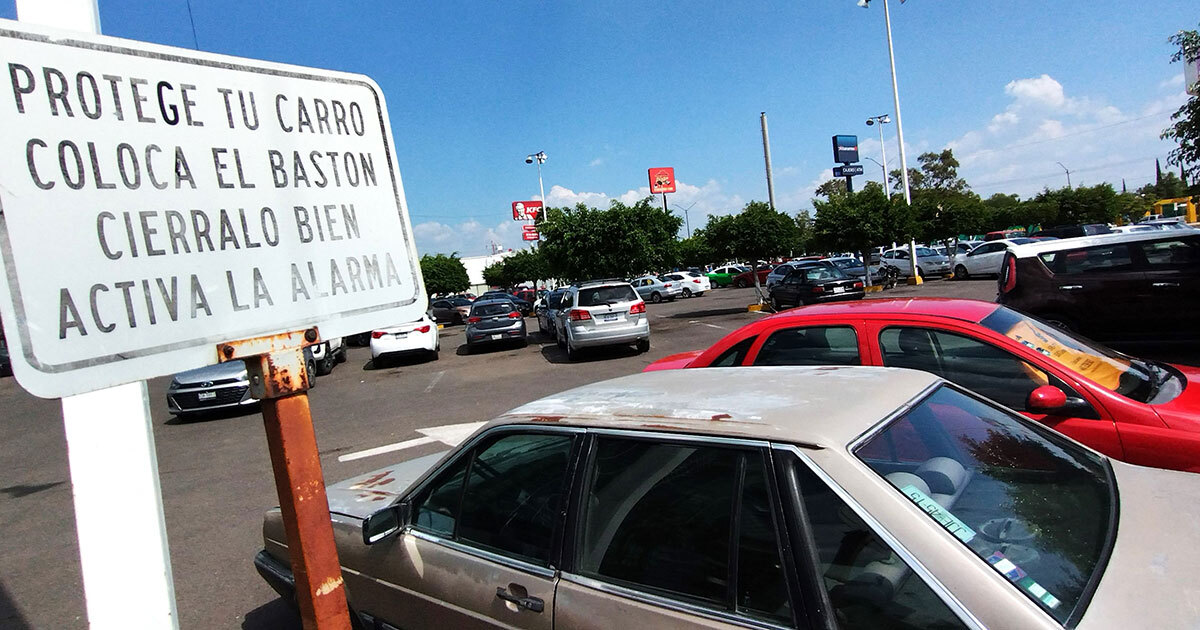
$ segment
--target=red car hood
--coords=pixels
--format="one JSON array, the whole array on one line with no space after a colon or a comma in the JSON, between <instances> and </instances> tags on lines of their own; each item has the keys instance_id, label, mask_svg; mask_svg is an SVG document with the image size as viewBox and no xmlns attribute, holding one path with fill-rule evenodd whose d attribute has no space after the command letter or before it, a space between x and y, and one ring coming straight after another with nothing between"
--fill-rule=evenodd
<instances>
[{"instance_id":1,"label":"red car hood","mask_svg":"<svg viewBox=\"0 0 1200 630\"><path fill-rule=\"evenodd\" d=\"M654 362L644 368L643 372L686 368L694 359L700 355L704 351L697 350L670 355Z\"/></svg>"},{"instance_id":2,"label":"red car hood","mask_svg":"<svg viewBox=\"0 0 1200 630\"><path fill-rule=\"evenodd\" d=\"M1200 368L1189 366L1172 364L1173 367L1183 373L1187 380L1184 390L1174 399L1167 403L1151 406L1158 414L1166 425L1173 429L1195 431L1200 432Z\"/></svg>"}]
</instances>

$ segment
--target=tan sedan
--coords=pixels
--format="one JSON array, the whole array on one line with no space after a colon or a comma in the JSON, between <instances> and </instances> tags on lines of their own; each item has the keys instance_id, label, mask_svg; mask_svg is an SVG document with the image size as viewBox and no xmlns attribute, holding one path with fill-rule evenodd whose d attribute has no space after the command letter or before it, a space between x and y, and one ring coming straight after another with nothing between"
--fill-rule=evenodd
<instances>
[{"instance_id":1,"label":"tan sedan","mask_svg":"<svg viewBox=\"0 0 1200 630\"><path fill-rule=\"evenodd\" d=\"M665 371L637 374L556 394L503 414L448 454L415 459L331 486L328 494L351 612L365 628L822 628L1196 628L1200 618L1200 476L1115 462L998 405L924 372L869 367L769 367ZM280 512L271 510L264 523L265 548L255 560L260 573L285 597L293 596Z\"/></svg>"}]
</instances>

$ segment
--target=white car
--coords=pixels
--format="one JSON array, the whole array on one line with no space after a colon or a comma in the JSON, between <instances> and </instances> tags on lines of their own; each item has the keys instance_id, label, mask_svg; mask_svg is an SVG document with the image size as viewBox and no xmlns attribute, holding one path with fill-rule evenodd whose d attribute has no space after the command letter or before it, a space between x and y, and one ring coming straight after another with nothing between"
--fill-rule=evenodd
<instances>
[{"instance_id":1,"label":"white car","mask_svg":"<svg viewBox=\"0 0 1200 630\"><path fill-rule=\"evenodd\" d=\"M974 275L999 275L1005 255L1010 246L1036 242L1031 238L1020 237L1018 238L993 240L977 246L965 255L958 258L955 263L954 274L955 279L964 279Z\"/></svg>"},{"instance_id":2,"label":"white car","mask_svg":"<svg viewBox=\"0 0 1200 630\"><path fill-rule=\"evenodd\" d=\"M440 342L437 323L426 313L418 320L405 324L375 330L371 334L370 346L372 361L384 357L388 358L411 354L429 354L432 360L437 360L440 347Z\"/></svg>"},{"instance_id":3,"label":"white car","mask_svg":"<svg viewBox=\"0 0 1200 630\"><path fill-rule=\"evenodd\" d=\"M948 258L925 246L916 246L917 266L919 275L925 277L938 277L952 272ZM911 272L909 258L909 250L906 246L884 252L882 256L883 262L898 268L902 276L909 276Z\"/></svg>"},{"instance_id":4,"label":"white car","mask_svg":"<svg viewBox=\"0 0 1200 630\"><path fill-rule=\"evenodd\" d=\"M648 275L631 280L630 284L634 287L641 298L649 302L658 303L664 300L673 301L682 295L683 284L652 275Z\"/></svg>"},{"instance_id":5,"label":"white car","mask_svg":"<svg viewBox=\"0 0 1200 630\"><path fill-rule=\"evenodd\" d=\"M311 353L315 363L318 375L325 375L331 373L336 364L346 361L346 346L342 337L337 337L318 344L311 347Z\"/></svg>"},{"instance_id":6,"label":"white car","mask_svg":"<svg viewBox=\"0 0 1200 630\"><path fill-rule=\"evenodd\" d=\"M707 276L693 272L687 271L680 271L663 275L663 278L678 283L682 286L681 296L685 298L692 297L700 297L705 292L711 290L711 281Z\"/></svg>"}]
</instances>

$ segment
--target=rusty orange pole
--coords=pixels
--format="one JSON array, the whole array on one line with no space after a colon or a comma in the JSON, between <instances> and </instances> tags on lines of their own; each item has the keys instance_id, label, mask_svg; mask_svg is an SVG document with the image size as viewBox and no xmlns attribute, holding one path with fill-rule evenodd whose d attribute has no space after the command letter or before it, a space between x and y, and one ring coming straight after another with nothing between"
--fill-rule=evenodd
<instances>
[{"instance_id":1,"label":"rusty orange pole","mask_svg":"<svg viewBox=\"0 0 1200 630\"><path fill-rule=\"evenodd\" d=\"M219 345L221 361L244 359L250 377L252 394L261 400L264 424L285 531L302 623L305 630L351 630L349 614L307 394L309 382L303 348L320 340L316 328Z\"/></svg>"}]
</instances>

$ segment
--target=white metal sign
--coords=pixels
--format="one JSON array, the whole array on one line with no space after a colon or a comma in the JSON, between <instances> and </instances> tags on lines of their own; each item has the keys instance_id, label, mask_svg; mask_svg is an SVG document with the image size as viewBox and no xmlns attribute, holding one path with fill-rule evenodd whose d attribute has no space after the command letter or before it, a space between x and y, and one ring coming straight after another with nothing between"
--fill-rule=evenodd
<instances>
[{"instance_id":1,"label":"white metal sign","mask_svg":"<svg viewBox=\"0 0 1200 630\"><path fill-rule=\"evenodd\" d=\"M376 83L364 76L228 57L113 38L45 29L0 19L0 119L5 133L0 134L0 309L18 381L36 396L58 397L216 363L215 343L316 325L327 339L418 318L427 305L383 95Z\"/></svg>"}]
</instances>

